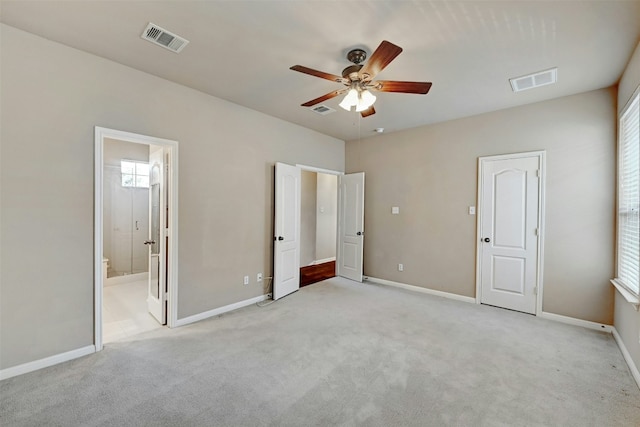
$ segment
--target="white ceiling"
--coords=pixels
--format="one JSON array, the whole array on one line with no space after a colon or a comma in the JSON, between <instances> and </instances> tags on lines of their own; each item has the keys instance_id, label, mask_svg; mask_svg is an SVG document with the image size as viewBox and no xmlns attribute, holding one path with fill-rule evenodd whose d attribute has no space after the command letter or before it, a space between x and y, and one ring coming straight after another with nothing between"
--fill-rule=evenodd
<instances>
[{"instance_id":1,"label":"white ceiling","mask_svg":"<svg viewBox=\"0 0 640 427\"><path fill-rule=\"evenodd\" d=\"M388 132L439 122L615 85L640 38L640 1L363 1L281 1L265 0L243 1L15 1L1 0L1 22L129 66L343 140L350 140L372 135L375 128L382 127ZM338 111L322 117L299 104L340 88L340 84L292 71L288 67L298 64L337 75L349 64L344 55L353 47L363 47L370 55L384 38L405 50L379 75L378 79L434 82L429 95L377 93L376 114L362 120L356 112L346 112L337 106L342 96L323 103ZM149 21L191 41L179 55L139 38ZM558 84L513 94L507 79L558 66Z\"/></svg>"}]
</instances>

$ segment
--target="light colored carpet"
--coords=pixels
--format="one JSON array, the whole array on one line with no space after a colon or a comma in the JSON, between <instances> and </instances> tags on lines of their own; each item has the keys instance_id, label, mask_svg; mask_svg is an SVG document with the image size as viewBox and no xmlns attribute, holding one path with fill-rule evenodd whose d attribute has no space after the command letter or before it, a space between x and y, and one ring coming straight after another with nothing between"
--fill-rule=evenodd
<instances>
[{"instance_id":1,"label":"light colored carpet","mask_svg":"<svg viewBox=\"0 0 640 427\"><path fill-rule=\"evenodd\" d=\"M46 369L0 382L0 425L11 426L401 426L640 426L640 394L611 335L562 324L510 311L449 300L371 284L360 284L337 278L303 288L296 293L264 308L254 306L178 329L160 329L106 346L102 352Z\"/></svg>"}]
</instances>

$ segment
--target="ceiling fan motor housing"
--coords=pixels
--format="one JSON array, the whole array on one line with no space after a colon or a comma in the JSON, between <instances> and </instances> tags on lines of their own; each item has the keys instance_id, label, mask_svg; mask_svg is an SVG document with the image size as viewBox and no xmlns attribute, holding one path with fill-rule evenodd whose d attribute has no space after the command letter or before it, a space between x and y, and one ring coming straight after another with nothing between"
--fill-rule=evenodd
<instances>
[{"instance_id":1,"label":"ceiling fan motor housing","mask_svg":"<svg viewBox=\"0 0 640 427\"><path fill-rule=\"evenodd\" d=\"M346 79L355 80L349 76L353 74L354 72L357 77L357 74L363 66L364 65L353 65L346 67L342 72L342 77Z\"/></svg>"}]
</instances>

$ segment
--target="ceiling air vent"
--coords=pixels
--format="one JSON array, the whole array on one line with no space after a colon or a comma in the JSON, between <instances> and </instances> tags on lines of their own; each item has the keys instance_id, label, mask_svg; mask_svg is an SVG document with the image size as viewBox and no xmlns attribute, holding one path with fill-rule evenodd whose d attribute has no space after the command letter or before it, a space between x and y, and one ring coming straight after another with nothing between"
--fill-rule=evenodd
<instances>
[{"instance_id":1,"label":"ceiling air vent","mask_svg":"<svg viewBox=\"0 0 640 427\"><path fill-rule=\"evenodd\" d=\"M324 105L321 105L311 108L311 110L321 115L326 115L334 112L337 111L333 109Z\"/></svg>"},{"instance_id":2,"label":"ceiling air vent","mask_svg":"<svg viewBox=\"0 0 640 427\"><path fill-rule=\"evenodd\" d=\"M520 77L509 79L513 91L517 92L534 88L556 83L557 79L557 68L554 68L542 71Z\"/></svg>"},{"instance_id":3,"label":"ceiling air vent","mask_svg":"<svg viewBox=\"0 0 640 427\"><path fill-rule=\"evenodd\" d=\"M140 37L144 39L165 48L178 54L189 42L189 41L158 26L150 22Z\"/></svg>"}]
</instances>

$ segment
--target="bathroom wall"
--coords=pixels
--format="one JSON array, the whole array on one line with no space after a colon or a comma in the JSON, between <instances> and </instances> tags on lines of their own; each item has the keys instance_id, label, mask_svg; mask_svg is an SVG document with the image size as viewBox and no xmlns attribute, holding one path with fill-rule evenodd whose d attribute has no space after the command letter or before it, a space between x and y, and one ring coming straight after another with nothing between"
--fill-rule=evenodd
<instances>
[{"instance_id":1,"label":"bathroom wall","mask_svg":"<svg viewBox=\"0 0 640 427\"><path fill-rule=\"evenodd\" d=\"M149 216L149 189L143 188L123 187L121 183L121 160L132 160L144 162L149 162L149 145L106 139L104 148L103 227L103 256L109 259L108 277L118 276L148 271L148 248L142 243L148 238Z\"/></svg>"}]
</instances>

